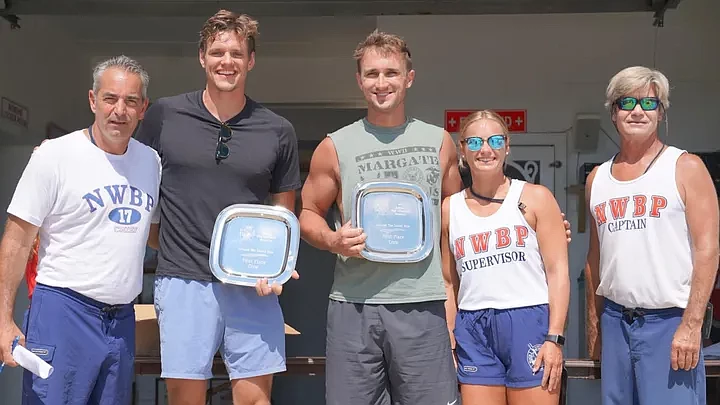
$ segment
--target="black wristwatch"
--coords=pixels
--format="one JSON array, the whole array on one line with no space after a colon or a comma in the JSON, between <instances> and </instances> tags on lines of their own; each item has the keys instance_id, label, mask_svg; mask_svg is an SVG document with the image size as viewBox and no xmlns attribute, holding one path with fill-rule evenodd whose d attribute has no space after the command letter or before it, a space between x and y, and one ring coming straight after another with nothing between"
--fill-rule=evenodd
<instances>
[{"instance_id":1,"label":"black wristwatch","mask_svg":"<svg viewBox=\"0 0 720 405\"><path fill-rule=\"evenodd\" d=\"M561 346L563 346L565 342L565 337L561 335L557 335L549 334L545 336L545 341L547 341L555 343Z\"/></svg>"}]
</instances>

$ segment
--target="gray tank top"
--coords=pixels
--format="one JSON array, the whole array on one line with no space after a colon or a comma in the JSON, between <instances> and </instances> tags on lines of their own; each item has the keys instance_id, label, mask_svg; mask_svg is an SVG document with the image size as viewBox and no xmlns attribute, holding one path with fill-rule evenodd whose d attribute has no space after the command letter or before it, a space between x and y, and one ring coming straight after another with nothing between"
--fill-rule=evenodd
<instances>
[{"instance_id":1,"label":"gray tank top","mask_svg":"<svg viewBox=\"0 0 720 405\"><path fill-rule=\"evenodd\" d=\"M337 222L344 223L348 221L352 212L351 201L354 186L365 181L388 179L411 182L421 186L433 203L434 236L432 253L425 260L415 263L392 264L372 262L362 258L349 258L338 255L330 298L335 300L357 303L382 304L407 303L440 300L445 300L446 296L441 271L440 245L440 212L442 181L440 167L439 154L444 132L442 128L414 119L409 119L402 126L389 128L373 126L365 119L361 119L329 135L334 143L339 162L343 211L342 216L336 215Z\"/></svg>"}]
</instances>

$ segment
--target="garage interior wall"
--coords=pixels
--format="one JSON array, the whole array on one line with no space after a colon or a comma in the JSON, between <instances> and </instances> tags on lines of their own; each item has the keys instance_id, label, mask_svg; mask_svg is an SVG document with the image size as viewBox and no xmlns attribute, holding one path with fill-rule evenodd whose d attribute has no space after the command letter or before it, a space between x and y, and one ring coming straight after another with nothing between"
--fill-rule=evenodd
<instances>
[{"instance_id":1,"label":"garage interior wall","mask_svg":"<svg viewBox=\"0 0 720 405\"><path fill-rule=\"evenodd\" d=\"M580 164L608 160L618 147L601 132L596 152L575 153L570 129L577 113L594 113L602 117L602 127L616 143L619 139L603 108L605 86L614 73L629 65L657 66L671 81L668 142L691 151L720 150L720 139L716 134L720 124L720 25L720 2L713 0L688 0L666 15L664 28L652 27L652 13L608 14L484 16L388 16L373 18L261 19L256 70L251 73L248 94L256 100L275 103L308 102L357 102L361 97L355 82L355 65L351 58L353 47L375 27L402 35L409 43L417 73L408 101L409 112L423 120L442 126L444 109L527 109L528 131L536 134L567 132L568 152L564 164L569 184L577 184ZM11 31L5 21L0 21L0 94L30 108L30 125L25 144L31 145L44 136L46 124L51 121L71 131L90 124L87 102L92 63L102 57L123 52L140 60L151 73L150 95L154 98L199 88L205 81L198 63L194 39L204 19L136 19L129 28L113 18L29 16L22 19L22 29ZM583 268L589 233L578 233L578 198L570 192L562 204L573 227L570 260L572 294L567 356L578 356L576 279ZM0 202L5 208L31 149L0 134ZM304 403L322 403L322 377L303 377L302 381L278 382L283 391L275 394L276 404L290 404L300 396ZM599 404L599 382L570 382L570 403ZM0 375L0 392L8 405L19 404L19 372L8 369ZM16 311L18 322L27 302L20 291ZM303 282L307 294L328 295ZM318 339L324 340L324 331L315 331Z\"/></svg>"}]
</instances>

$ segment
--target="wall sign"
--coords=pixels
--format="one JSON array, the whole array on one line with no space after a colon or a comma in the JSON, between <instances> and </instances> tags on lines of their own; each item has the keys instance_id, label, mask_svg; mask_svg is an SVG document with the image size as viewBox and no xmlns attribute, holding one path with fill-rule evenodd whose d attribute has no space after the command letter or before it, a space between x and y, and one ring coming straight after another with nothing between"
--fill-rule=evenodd
<instances>
[{"instance_id":1,"label":"wall sign","mask_svg":"<svg viewBox=\"0 0 720 405\"><path fill-rule=\"evenodd\" d=\"M29 110L25 107L2 96L1 105L1 118L10 121L27 129L29 124Z\"/></svg>"},{"instance_id":2,"label":"wall sign","mask_svg":"<svg viewBox=\"0 0 720 405\"><path fill-rule=\"evenodd\" d=\"M527 122L526 110L492 110L503 118L510 132L527 132L526 120ZM467 116L478 110L445 110L445 130L451 133L459 132L463 121Z\"/></svg>"}]
</instances>

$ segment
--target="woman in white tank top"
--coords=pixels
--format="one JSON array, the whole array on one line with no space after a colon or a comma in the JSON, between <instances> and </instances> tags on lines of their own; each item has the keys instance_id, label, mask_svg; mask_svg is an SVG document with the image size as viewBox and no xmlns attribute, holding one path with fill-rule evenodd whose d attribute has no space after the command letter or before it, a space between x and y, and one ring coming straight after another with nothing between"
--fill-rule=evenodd
<instances>
[{"instance_id":1,"label":"woman in white tank top","mask_svg":"<svg viewBox=\"0 0 720 405\"><path fill-rule=\"evenodd\" d=\"M563 334L569 302L569 282L567 244L561 211L552 193L545 187L510 179L504 175L505 162L510 152L508 131L503 119L492 111L480 111L467 117L462 126L459 139L462 162L469 170L473 181L470 187L445 199L442 205L442 255L445 278L452 281L453 287L449 301L457 304L457 316L450 315L448 321L455 325L452 337L456 358L463 405L526 404L558 404L563 362L562 352Z\"/></svg>"}]
</instances>

